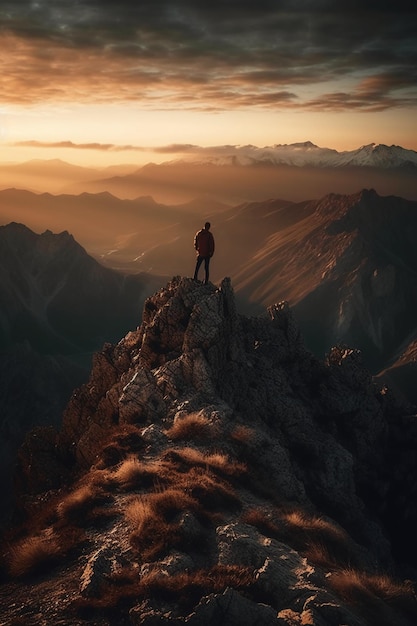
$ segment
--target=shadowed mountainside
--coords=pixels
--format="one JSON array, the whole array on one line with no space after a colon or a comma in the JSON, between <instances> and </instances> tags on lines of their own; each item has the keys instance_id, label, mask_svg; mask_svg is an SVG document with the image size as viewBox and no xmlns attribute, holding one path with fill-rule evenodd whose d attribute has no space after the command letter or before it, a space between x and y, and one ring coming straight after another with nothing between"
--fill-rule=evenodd
<instances>
[{"instance_id":1,"label":"shadowed mountainside","mask_svg":"<svg viewBox=\"0 0 417 626\"><path fill-rule=\"evenodd\" d=\"M159 286L158 279L144 274L126 277L97 263L66 231L56 235L48 231L39 236L21 224L12 223L0 228L0 371L1 375L0 392L1 417L0 422L0 482L4 498L1 517L7 514L6 496L17 447L30 427L41 424L60 424L62 411L74 388L86 380L91 364L91 354L108 341L115 341L136 323L146 297Z\"/></svg>"},{"instance_id":2,"label":"shadowed mountainside","mask_svg":"<svg viewBox=\"0 0 417 626\"><path fill-rule=\"evenodd\" d=\"M417 329L414 313L417 303L417 258L415 246L417 235L417 204L397 197L382 197L372 190L365 190L352 196L329 195L316 202L306 204L296 221L273 232L235 277L236 289L252 300L266 305L284 298L292 303L308 345L318 354L322 354L333 344L341 342L360 347L368 365L375 373L390 366L416 337Z\"/></svg>"},{"instance_id":3,"label":"shadowed mountainside","mask_svg":"<svg viewBox=\"0 0 417 626\"><path fill-rule=\"evenodd\" d=\"M417 621L417 605L411 579L416 577L416 501L414 496L417 474L414 451L417 441L416 415L409 415L388 391L373 384L356 350L334 348L324 363L307 351L292 311L285 302L274 306L261 318L247 318L237 313L230 279L224 279L219 288L178 277L145 302L142 326L95 355L90 381L75 392L65 412L61 430L39 429L30 434L21 450L17 485L20 493L15 528L5 537L2 618L9 624L24 619L36 622L107 625L167 623L206 626L214 624L341 626L413 626Z\"/></svg>"}]
</instances>

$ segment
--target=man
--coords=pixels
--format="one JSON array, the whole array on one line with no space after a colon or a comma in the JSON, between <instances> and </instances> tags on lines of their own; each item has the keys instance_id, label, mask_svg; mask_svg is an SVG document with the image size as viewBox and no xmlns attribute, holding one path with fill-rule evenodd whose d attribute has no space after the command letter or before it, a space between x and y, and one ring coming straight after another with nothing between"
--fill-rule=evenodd
<instances>
[{"instance_id":1,"label":"man","mask_svg":"<svg viewBox=\"0 0 417 626\"><path fill-rule=\"evenodd\" d=\"M199 270L202 263L204 260L205 276L204 284L207 284L209 279L209 268L210 260L214 253L215 246L214 242L214 238L210 230L210 223L206 222L203 229L197 232L194 239L194 246L197 252L197 258L194 276L194 280L197 280Z\"/></svg>"}]
</instances>

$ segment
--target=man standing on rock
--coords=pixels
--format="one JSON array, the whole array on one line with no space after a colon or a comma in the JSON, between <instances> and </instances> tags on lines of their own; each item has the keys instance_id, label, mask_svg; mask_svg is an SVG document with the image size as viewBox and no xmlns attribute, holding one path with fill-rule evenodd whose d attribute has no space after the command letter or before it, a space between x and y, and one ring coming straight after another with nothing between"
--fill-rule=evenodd
<instances>
[{"instance_id":1,"label":"man standing on rock","mask_svg":"<svg viewBox=\"0 0 417 626\"><path fill-rule=\"evenodd\" d=\"M197 258L194 276L194 280L197 280L199 270L202 263L204 260L205 276L204 284L207 284L209 279L209 268L210 260L214 253L215 246L214 242L214 238L210 230L210 222L206 222L204 228L197 232L194 239L194 246L197 252Z\"/></svg>"}]
</instances>

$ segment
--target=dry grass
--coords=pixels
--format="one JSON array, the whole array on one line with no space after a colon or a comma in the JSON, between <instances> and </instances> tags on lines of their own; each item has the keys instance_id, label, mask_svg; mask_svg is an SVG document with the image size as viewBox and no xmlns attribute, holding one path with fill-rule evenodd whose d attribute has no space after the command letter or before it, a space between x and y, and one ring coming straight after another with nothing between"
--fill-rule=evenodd
<instances>
[{"instance_id":1,"label":"dry grass","mask_svg":"<svg viewBox=\"0 0 417 626\"><path fill-rule=\"evenodd\" d=\"M204 467L198 467L192 466L187 472L171 473L171 486L164 488L159 492L148 493L132 500L125 510L125 515L133 528L131 536L131 544L144 560L153 558L170 548L182 546L187 549L186 542L191 540L180 526L180 518L182 513L190 512L204 525L218 521L224 510L235 510L241 507L241 502L232 488L228 483L222 481Z\"/></svg>"},{"instance_id":2,"label":"dry grass","mask_svg":"<svg viewBox=\"0 0 417 626\"><path fill-rule=\"evenodd\" d=\"M193 498L197 499L203 510L207 513L212 511L219 513L224 510L236 510L241 508L241 501L232 487L227 483L222 481L216 476L197 467L190 469L184 482L184 486Z\"/></svg>"},{"instance_id":3,"label":"dry grass","mask_svg":"<svg viewBox=\"0 0 417 626\"><path fill-rule=\"evenodd\" d=\"M115 485L126 491L141 488L155 488L158 486L168 486L172 481L172 477L175 472L175 466L171 463L158 459L144 463L134 456L129 456L112 472L107 474L106 484Z\"/></svg>"},{"instance_id":4,"label":"dry grass","mask_svg":"<svg viewBox=\"0 0 417 626\"><path fill-rule=\"evenodd\" d=\"M176 451L171 450L166 453L165 458L171 462L176 464L179 470L188 471L188 468L197 466L206 468L216 470L227 476L238 476L247 472L247 468L245 464L230 459L228 455L220 452L207 453L192 447L185 447L174 450Z\"/></svg>"},{"instance_id":5,"label":"dry grass","mask_svg":"<svg viewBox=\"0 0 417 626\"><path fill-rule=\"evenodd\" d=\"M141 486L146 487L152 485L152 480L149 475L149 472L145 471L144 465L136 456L129 456L117 466L114 472L107 474L107 482L119 486L121 489L128 490Z\"/></svg>"},{"instance_id":6,"label":"dry grass","mask_svg":"<svg viewBox=\"0 0 417 626\"><path fill-rule=\"evenodd\" d=\"M12 578L21 578L42 573L51 569L54 565L63 560L72 549L84 540L84 534L77 529L66 529L66 531L61 533L55 532L53 528L47 528L41 533L27 537L10 548L8 558L8 567L9 573Z\"/></svg>"},{"instance_id":7,"label":"dry grass","mask_svg":"<svg viewBox=\"0 0 417 626\"><path fill-rule=\"evenodd\" d=\"M12 578L19 578L38 573L46 569L59 559L60 553L60 547L56 537L44 534L26 538L11 549L9 561L9 571Z\"/></svg>"},{"instance_id":8,"label":"dry grass","mask_svg":"<svg viewBox=\"0 0 417 626\"><path fill-rule=\"evenodd\" d=\"M230 434L231 439L239 443L247 445L251 441L255 440L255 431L252 429L244 425L237 425Z\"/></svg>"},{"instance_id":9,"label":"dry grass","mask_svg":"<svg viewBox=\"0 0 417 626\"><path fill-rule=\"evenodd\" d=\"M189 466L201 465L205 465L205 456L203 452L193 447L184 447L173 450L169 450L164 453L164 459L176 465L178 471L188 472Z\"/></svg>"},{"instance_id":10,"label":"dry grass","mask_svg":"<svg viewBox=\"0 0 417 626\"><path fill-rule=\"evenodd\" d=\"M178 519L179 514L186 511L197 512L199 508L199 503L193 497L178 489L171 488L158 493L154 493L134 499L128 506L125 512L126 517L134 529L131 535L131 543L145 560L155 557L167 548L180 545L184 538L179 526Z\"/></svg>"},{"instance_id":11,"label":"dry grass","mask_svg":"<svg viewBox=\"0 0 417 626\"><path fill-rule=\"evenodd\" d=\"M133 604L144 598L154 599L158 602L162 601L175 602L183 615L189 613L201 599L205 595L212 593L222 593L228 588L244 590L250 590L254 580L252 570L241 566L217 565L209 569L184 572L167 576L156 573L151 573L140 578L137 570L131 569L113 576L104 590L101 598L79 599L75 605L80 613L97 610L113 610L119 607L127 610Z\"/></svg>"},{"instance_id":12,"label":"dry grass","mask_svg":"<svg viewBox=\"0 0 417 626\"><path fill-rule=\"evenodd\" d=\"M411 623L417 623L417 604L412 582L408 581L399 583L385 575L371 575L352 569L345 569L333 573L329 578L329 585L344 601L350 604L370 623L380 626L391 626L399 621L399 613L411 620Z\"/></svg>"},{"instance_id":13,"label":"dry grass","mask_svg":"<svg viewBox=\"0 0 417 626\"><path fill-rule=\"evenodd\" d=\"M177 602L181 608L187 612L193 608L203 596L212 593L222 593L226 588L243 589L249 588L254 581L253 569L237 565L216 565L207 570L198 570L194 572L184 572L168 577L153 572L142 578L141 586L150 595Z\"/></svg>"},{"instance_id":14,"label":"dry grass","mask_svg":"<svg viewBox=\"0 0 417 626\"><path fill-rule=\"evenodd\" d=\"M251 525L258 529L263 535L271 538L280 539L282 538L282 530L271 518L266 512L261 509L254 508L246 511L242 516L242 521L247 524Z\"/></svg>"},{"instance_id":15,"label":"dry grass","mask_svg":"<svg viewBox=\"0 0 417 626\"><path fill-rule=\"evenodd\" d=\"M231 460L228 455L218 452L206 456L206 462L207 466L214 470L220 471L223 474L229 476L239 476L247 472L247 467L246 465L235 460Z\"/></svg>"},{"instance_id":16,"label":"dry grass","mask_svg":"<svg viewBox=\"0 0 417 626\"><path fill-rule=\"evenodd\" d=\"M349 535L342 529L330 521L318 516L307 514L299 510L295 510L280 515L284 526L283 535L285 540L293 547L303 553L311 562L331 570L336 568L360 566L358 554L355 550Z\"/></svg>"},{"instance_id":17,"label":"dry grass","mask_svg":"<svg viewBox=\"0 0 417 626\"><path fill-rule=\"evenodd\" d=\"M165 431L165 433L170 439L175 441L182 440L208 440L216 438L219 436L219 431L217 427L213 426L207 418L198 413L192 413L176 420L171 428Z\"/></svg>"},{"instance_id":18,"label":"dry grass","mask_svg":"<svg viewBox=\"0 0 417 626\"><path fill-rule=\"evenodd\" d=\"M153 520L157 517L163 518L166 521L171 521L177 513L188 510L195 511L199 508L198 502L192 497L178 489L171 488L158 493L152 493L134 499L128 506L125 512L126 517L129 521L137 530L140 533L144 526L149 520Z\"/></svg>"},{"instance_id":19,"label":"dry grass","mask_svg":"<svg viewBox=\"0 0 417 626\"><path fill-rule=\"evenodd\" d=\"M123 426L113 430L110 434L108 439L101 449L100 456L96 464L97 469L104 469L115 466L120 463L130 454L141 451L146 445L142 439L140 431L135 425L125 424Z\"/></svg>"},{"instance_id":20,"label":"dry grass","mask_svg":"<svg viewBox=\"0 0 417 626\"><path fill-rule=\"evenodd\" d=\"M65 497L57 506L57 514L60 521L65 521L81 525L85 523L90 517L91 512L94 507L106 501L107 497L100 487L91 483L82 484L76 489Z\"/></svg>"},{"instance_id":21,"label":"dry grass","mask_svg":"<svg viewBox=\"0 0 417 626\"><path fill-rule=\"evenodd\" d=\"M286 543L298 551L312 563L330 571L341 568L360 565L358 555L353 546L351 540L345 531L329 521L317 516L307 514L298 510L287 512L280 512L276 510L269 514L257 509L253 509L244 513L243 521L256 527L264 535Z\"/></svg>"}]
</instances>

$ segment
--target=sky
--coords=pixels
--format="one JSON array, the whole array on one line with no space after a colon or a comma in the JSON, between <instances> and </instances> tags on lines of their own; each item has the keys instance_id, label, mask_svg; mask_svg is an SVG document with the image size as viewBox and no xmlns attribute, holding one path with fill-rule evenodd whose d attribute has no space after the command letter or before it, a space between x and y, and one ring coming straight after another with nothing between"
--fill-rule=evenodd
<instances>
[{"instance_id":1,"label":"sky","mask_svg":"<svg viewBox=\"0 0 417 626\"><path fill-rule=\"evenodd\" d=\"M179 157L188 146L254 145L260 146L310 141L322 147L348 151L373 142L417 150L417 8L408 0L211 0L207 2L191 0L0 0L0 162L58 158L82 165L159 162Z\"/></svg>"}]
</instances>

